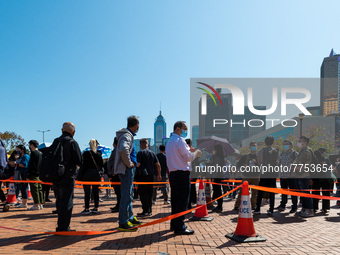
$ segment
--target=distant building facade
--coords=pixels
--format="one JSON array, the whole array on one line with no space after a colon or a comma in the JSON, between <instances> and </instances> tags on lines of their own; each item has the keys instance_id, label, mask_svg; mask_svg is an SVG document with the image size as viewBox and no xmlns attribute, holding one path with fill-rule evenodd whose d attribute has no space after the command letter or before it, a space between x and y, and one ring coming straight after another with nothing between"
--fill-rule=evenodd
<instances>
[{"instance_id":1,"label":"distant building facade","mask_svg":"<svg viewBox=\"0 0 340 255\"><path fill-rule=\"evenodd\" d=\"M154 125L154 142L153 151L156 152L158 151L158 147L163 144L163 138L167 137L166 136L166 123L161 111L160 111L159 115L156 119Z\"/></svg>"}]
</instances>

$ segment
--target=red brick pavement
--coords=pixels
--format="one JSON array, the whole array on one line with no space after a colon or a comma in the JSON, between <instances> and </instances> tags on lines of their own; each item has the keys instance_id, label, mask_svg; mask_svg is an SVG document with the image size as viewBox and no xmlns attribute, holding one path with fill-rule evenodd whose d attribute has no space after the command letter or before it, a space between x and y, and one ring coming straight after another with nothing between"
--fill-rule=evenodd
<instances>
[{"instance_id":1,"label":"red brick pavement","mask_svg":"<svg viewBox=\"0 0 340 255\"><path fill-rule=\"evenodd\" d=\"M1 229L0 234L0 254L81 254L93 253L100 254L160 254L164 253L173 254L252 254L256 255L277 254L340 254L340 218L337 214L340 210L335 205L335 201L331 202L332 208L328 216L318 213L316 217L305 219L299 218L285 212L281 213L275 212L272 218L264 214L254 218L256 232L267 238L267 242L239 244L226 238L225 234L235 231L237 220L237 214L231 211L235 203L225 198L224 207L224 213L220 214L213 213L214 220L210 222L187 222L188 227L195 230L195 235L189 236L175 236L169 230L169 222L142 228L135 232L121 232L112 234L92 236L55 236L38 234L33 231L54 231L56 224L56 216L50 212L54 209L54 203L46 204L44 210L36 211L28 211L11 207L10 212L0 214L1 221L0 226L9 227L32 231L32 232L23 232ZM75 204L71 227L79 231L98 230L114 230L117 226L118 213L111 213L109 209L116 203L113 199L105 200L100 206L100 215L84 215L79 214L83 209L83 193L82 189L76 189ZM162 200L157 200L156 204L153 209L154 215L142 220L146 222L169 215L171 205L164 205ZM141 212L140 201L135 201L134 206L134 213ZM263 214L267 210L268 206L264 206L262 210ZM279 195L275 203L278 204Z\"/></svg>"}]
</instances>

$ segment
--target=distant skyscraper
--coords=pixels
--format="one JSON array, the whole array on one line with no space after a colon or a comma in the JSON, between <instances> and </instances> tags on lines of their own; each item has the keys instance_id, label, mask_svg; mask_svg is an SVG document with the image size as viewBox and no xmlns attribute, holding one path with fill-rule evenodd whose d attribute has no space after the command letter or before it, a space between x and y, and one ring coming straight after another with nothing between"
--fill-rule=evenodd
<instances>
[{"instance_id":1,"label":"distant skyscraper","mask_svg":"<svg viewBox=\"0 0 340 255\"><path fill-rule=\"evenodd\" d=\"M158 117L156 119L154 125L154 152L157 154L159 145L162 145L163 141L163 137L164 139L166 136L166 124L165 120L160 111L160 113Z\"/></svg>"},{"instance_id":2,"label":"distant skyscraper","mask_svg":"<svg viewBox=\"0 0 340 255\"><path fill-rule=\"evenodd\" d=\"M201 115L201 99L199 105L199 138L212 135L227 139L231 143L238 145L240 145L243 139L258 133L266 129L266 116L262 115L263 116L256 115L251 112L250 111L247 106L244 109L244 115L233 115L232 100L232 94L228 93L224 94L221 93L221 89L217 89L218 94L219 94L222 101L222 105L216 105L211 97L207 97L207 115ZM247 122L251 119L263 120L264 125L261 127L249 127ZM220 124L213 127L213 119L225 119L230 122L226 124ZM267 106L253 106L259 110L265 110ZM261 125L260 121L256 121L254 120L252 125ZM194 125L192 128L192 137L194 141ZM232 128L230 123L232 119L233 124ZM217 100L217 95L212 96Z\"/></svg>"},{"instance_id":3,"label":"distant skyscraper","mask_svg":"<svg viewBox=\"0 0 340 255\"><path fill-rule=\"evenodd\" d=\"M340 99L339 101L340 79L340 55L334 53L333 48L329 56L330 57L325 57L322 63L321 68L321 74L320 95L320 99L321 115L325 116L330 114L339 113L339 107Z\"/></svg>"}]
</instances>

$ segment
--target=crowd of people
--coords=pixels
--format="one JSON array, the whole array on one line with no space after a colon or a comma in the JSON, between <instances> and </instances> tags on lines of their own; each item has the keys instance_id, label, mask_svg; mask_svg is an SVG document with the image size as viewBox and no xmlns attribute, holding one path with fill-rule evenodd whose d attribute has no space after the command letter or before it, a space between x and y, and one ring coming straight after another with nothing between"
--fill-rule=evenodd
<instances>
[{"instance_id":1,"label":"crowd of people","mask_svg":"<svg viewBox=\"0 0 340 255\"><path fill-rule=\"evenodd\" d=\"M188 127L184 121L179 121L174 124L173 132L166 146L160 145L158 155L150 150L148 140L140 139L140 151L136 153L134 139L139 129L139 120L135 115L127 118L127 126L117 131L113 144L113 150L108 160L103 160L102 155L98 150L99 142L92 138L89 143L90 149L82 154L78 144L74 139L75 131L75 125L70 122L64 122L62 129L62 135L54 140L53 144L61 143L63 148L63 167L65 171L59 180L51 181L56 200L56 209L52 212L58 214L58 219L56 231L75 231L69 227L72 215L75 180L89 183L83 183L84 197L84 209L81 214L99 213L100 197L100 183L104 175L111 182L117 198L116 206L110 208L112 213L119 213L118 229L122 231L137 231L136 226L143 224L137 217L146 217L152 215L152 207L157 197L157 190L161 188L164 204L171 204L171 215L185 211L196 203L196 179L192 179L190 172L199 164L216 165L230 165L221 145L216 144L212 153L206 160L199 160L203 152L192 147L191 140L185 138ZM240 178L250 184L273 188L277 187L277 178L280 179L280 187L294 191L331 196L334 187L335 177L331 170L322 178L318 178L309 171L300 171L301 167L317 164L333 167L334 171L338 171L340 167L339 160L332 164L327 157L327 151L323 148L313 151L309 146L309 138L301 136L297 145L300 151L293 150L293 143L289 140L284 140L282 152L275 148L275 140L271 135L264 139L266 147L259 150L256 140L249 144L250 153L236 158L236 169L246 166L283 166L290 167L296 164L296 171L286 172L282 171L277 175L272 175L256 172L243 172ZM29 141L30 155L24 145L18 145L8 158L4 143L0 138L0 179L29 180L36 182L29 183L33 199L33 205L28 207L28 184L23 182L15 183L15 195L18 202L15 207L30 210L43 210L43 203L50 202L49 195L50 185L39 184L39 172L43 157L43 153L38 150L39 143L34 140ZM275 208L275 194L251 189L251 205L254 215L258 215L265 200L269 200L269 206L268 215L273 215L275 209L281 212L286 210L288 199L287 195L281 195L281 200L279 205ZM291 196L291 207L290 212L302 217L313 217L319 208L319 199L315 198L300 197L301 211L297 212L299 204L299 197ZM189 235L194 234L194 230L188 230L184 222L184 215L171 220L171 231L179 235ZM221 185L223 179L215 177L213 187L213 199L220 197L223 193L233 188L233 183ZM140 183L137 190L142 206L142 211L135 214L133 210L134 195L134 181ZM0 199L4 203L3 210L8 212L12 205L7 201L3 189L0 189ZM330 209L330 200L322 199L321 213L327 213ZM219 199L211 211L219 213L223 211L223 199ZM234 206L234 210L239 210L241 199L240 191ZM236 199L236 191L228 197ZM90 204L93 199L94 207L90 210Z\"/></svg>"}]
</instances>

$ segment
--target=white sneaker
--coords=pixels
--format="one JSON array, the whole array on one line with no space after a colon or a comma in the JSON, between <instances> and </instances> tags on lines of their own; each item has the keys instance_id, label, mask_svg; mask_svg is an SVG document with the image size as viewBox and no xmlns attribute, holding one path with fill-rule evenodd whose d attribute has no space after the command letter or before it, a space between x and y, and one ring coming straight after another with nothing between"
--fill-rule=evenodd
<instances>
[{"instance_id":1,"label":"white sneaker","mask_svg":"<svg viewBox=\"0 0 340 255\"><path fill-rule=\"evenodd\" d=\"M39 205L37 206L33 205L32 207L26 209L29 210L40 210L40 206Z\"/></svg>"},{"instance_id":2,"label":"white sneaker","mask_svg":"<svg viewBox=\"0 0 340 255\"><path fill-rule=\"evenodd\" d=\"M39 205L41 211L43 209L43 205Z\"/></svg>"},{"instance_id":3,"label":"white sneaker","mask_svg":"<svg viewBox=\"0 0 340 255\"><path fill-rule=\"evenodd\" d=\"M27 205L21 204L15 206L18 208L27 208Z\"/></svg>"},{"instance_id":4,"label":"white sneaker","mask_svg":"<svg viewBox=\"0 0 340 255\"><path fill-rule=\"evenodd\" d=\"M170 201L164 201L164 205L166 205L170 204Z\"/></svg>"}]
</instances>

